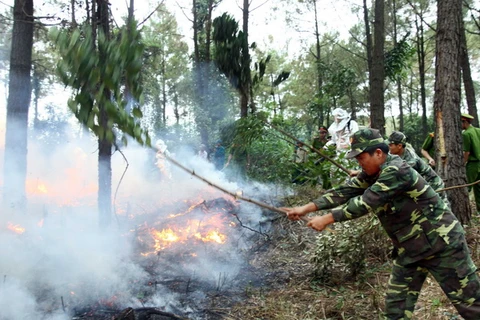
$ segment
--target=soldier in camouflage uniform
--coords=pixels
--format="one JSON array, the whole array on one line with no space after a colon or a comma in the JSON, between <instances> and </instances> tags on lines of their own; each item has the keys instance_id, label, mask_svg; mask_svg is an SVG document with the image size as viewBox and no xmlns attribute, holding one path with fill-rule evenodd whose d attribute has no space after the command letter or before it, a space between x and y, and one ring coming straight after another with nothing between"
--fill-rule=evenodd
<instances>
[{"instance_id":1,"label":"soldier in camouflage uniform","mask_svg":"<svg viewBox=\"0 0 480 320\"><path fill-rule=\"evenodd\" d=\"M411 145L407 143L407 137L402 132L398 131L394 131L388 138L389 144L388 144L390 153L397 155L405 161L423 177L435 191L444 188L444 183L440 176L424 161L417 155L415 151ZM449 205L445 192L441 192L442 199Z\"/></svg>"},{"instance_id":2,"label":"soldier in camouflage uniform","mask_svg":"<svg viewBox=\"0 0 480 320\"><path fill-rule=\"evenodd\" d=\"M356 158L363 171L357 176L352 178L343 185L335 187L319 198L303 206L284 209L291 220L297 220L308 213L325 209L331 209L327 214L313 217L307 225L318 231L324 230L329 224L357 218L370 213L376 214L385 230L398 250L398 257L394 260L385 301L386 307L384 319L411 319L418 296L428 272L434 277L464 319L480 319L480 282L466 242L463 227L431 186L412 168L398 156L388 154L388 147L377 129L362 129L351 135L351 149L347 155L348 158Z\"/></svg>"}]
</instances>

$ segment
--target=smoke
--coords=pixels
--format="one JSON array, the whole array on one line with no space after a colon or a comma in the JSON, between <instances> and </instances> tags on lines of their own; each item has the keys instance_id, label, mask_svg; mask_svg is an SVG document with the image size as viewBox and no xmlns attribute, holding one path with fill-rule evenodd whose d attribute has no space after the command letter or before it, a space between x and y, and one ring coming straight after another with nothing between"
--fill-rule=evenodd
<instances>
[{"instance_id":1,"label":"smoke","mask_svg":"<svg viewBox=\"0 0 480 320\"><path fill-rule=\"evenodd\" d=\"M100 303L117 308L150 306L162 308L166 311L188 314L193 312L191 305L179 303L181 296L187 293L195 299L206 298L201 286L219 291L235 285L236 277L245 263L244 251L251 245L249 238L262 223L262 211L252 204L239 204L207 183L170 163L166 164L167 173L162 173L156 164L155 151L138 146L133 142L121 152L117 151L112 157L112 192L114 213L109 229L98 228L97 194L98 160L96 140L89 137L83 139L67 139L68 143L46 149L41 143L29 140L27 184L28 208L24 214L10 210L1 210L0 223L0 319L70 319L73 313ZM234 216L224 213L231 225L236 224L235 228L226 226L228 241L223 245L200 244L194 249L178 244L167 250L143 256L146 246L156 244L146 232L154 228L159 230L173 222L172 215L181 214L178 224L186 228L186 223L192 220L204 222L212 218L207 212L212 209L217 216L222 209L207 207L217 203L219 198L237 208ZM195 149L169 147L170 156L209 181L234 192L242 188L243 193L257 196L271 192L268 187L230 181L209 162L195 155ZM192 204L198 209L186 213ZM240 228L238 220L249 228ZM176 289L172 289L171 282L176 282Z\"/></svg>"}]
</instances>

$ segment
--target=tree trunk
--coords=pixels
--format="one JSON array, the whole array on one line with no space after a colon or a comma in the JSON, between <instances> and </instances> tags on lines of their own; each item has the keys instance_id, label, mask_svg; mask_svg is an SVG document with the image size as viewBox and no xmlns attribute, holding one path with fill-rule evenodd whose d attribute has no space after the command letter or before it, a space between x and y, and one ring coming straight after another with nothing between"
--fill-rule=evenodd
<instances>
[{"instance_id":1,"label":"tree trunk","mask_svg":"<svg viewBox=\"0 0 480 320\"><path fill-rule=\"evenodd\" d=\"M472 123L475 127L479 127L478 113L477 113L475 92L474 85L472 77L468 51L464 26L463 20L462 18L461 33L461 50L460 59L462 74L463 81L468 109L468 113L474 116Z\"/></svg>"},{"instance_id":2,"label":"tree trunk","mask_svg":"<svg viewBox=\"0 0 480 320\"><path fill-rule=\"evenodd\" d=\"M323 80L323 76L321 60L321 51L320 36L318 24L317 2L318 1L314 0L313 3L314 7L315 21L315 27L316 49L316 56L315 56L317 76L317 87L316 94L318 98L318 103L317 101L318 109L318 120L317 127L323 125L324 121L324 117L323 102L321 102L322 92Z\"/></svg>"},{"instance_id":3,"label":"tree trunk","mask_svg":"<svg viewBox=\"0 0 480 320\"><path fill-rule=\"evenodd\" d=\"M251 95L251 84L250 61L249 47L248 36L249 32L248 28L249 18L249 0L243 0L243 27L244 39L243 43L242 64L243 71L242 73L246 79L240 81L243 82L241 91L241 117L243 118L248 116L248 105L250 101L251 113L255 113L255 108L253 102L253 98Z\"/></svg>"},{"instance_id":4,"label":"tree trunk","mask_svg":"<svg viewBox=\"0 0 480 320\"><path fill-rule=\"evenodd\" d=\"M198 22L198 18L197 1L193 0L192 6L193 20L193 34L194 54L194 61L198 63L200 60L199 49L198 32L199 34Z\"/></svg>"},{"instance_id":5,"label":"tree trunk","mask_svg":"<svg viewBox=\"0 0 480 320\"><path fill-rule=\"evenodd\" d=\"M161 85L162 105L162 116L163 126L167 128L166 115L167 100L166 83L166 76L167 78L166 71L166 62L165 58L166 58L164 53L162 53L161 72L162 72L161 77Z\"/></svg>"},{"instance_id":6,"label":"tree trunk","mask_svg":"<svg viewBox=\"0 0 480 320\"><path fill-rule=\"evenodd\" d=\"M384 65L384 46L385 38L384 15L384 0L375 0L375 10L374 33L374 41L372 59L372 65L369 71L370 93L371 115L371 126L380 130L381 134L385 134L384 99L384 80L385 76Z\"/></svg>"},{"instance_id":7,"label":"tree trunk","mask_svg":"<svg viewBox=\"0 0 480 320\"><path fill-rule=\"evenodd\" d=\"M460 70L461 48L461 16L462 0L453 0L451 1L437 1L437 16L436 51L436 74L434 103L436 126L435 136L436 160L439 174L444 180L447 187L466 183L466 173L463 158L462 142L460 116ZM447 192L454 213L463 224L469 224L471 213L467 188L457 188Z\"/></svg>"},{"instance_id":8,"label":"tree trunk","mask_svg":"<svg viewBox=\"0 0 480 320\"><path fill-rule=\"evenodd\" d=\"M202 16L198 9L199 7L197 0L193 0L193 10L193 29L194 51L194 60L193 69L195 80L195 92L196 106L194 109L195 120L197 129L199 133L201 141L205 146L209 146L209 127L210 121L208 113L209 108L208 97L208 92L211 76L210 67L211 55L210 50L212 18L211 13L213 9L213 1L208 1L208 11L206 16ZM203 20L206 19L205 25L205 29L203 29L203 25L198 22ZM205 34L205 37L200 37L202 30ZM200 51L205 52L205 55L200 55ZM200 40L205 38L205 43Z\"/></svg>"},{"instance_id":9,"label":"tree trunk","mask_svg":"<svg viewBox=\"0 0 480 320\"><path fill-rule=\"evenodd\" d=\"M78 24L77 25L75 14L76 10L75 8L76 0L71 0L70 6L71 14L71 20L72 28L74 29L76 28Z\"/></svg>"},{"instance_id":10,"label":"tree trunk","mask_svg":"<svg viewBox=\"0 0 480 320\"><path fill-rule=\"evenodd\" d=\"M24 211L26 205L25 184L27 165L27 143L28 121L28 113L31 96L31 76L33 33L34 28L33 21L33 0L15 0L14 7L14 19L10 60L9 85L8 90L6 130L5 143L4 168L4 180L3 203L9 207L20 211Z\"/></svg>"},{"instance_id":11,"label":"tree trunk","mask_svg":"<svg viewBox=\"0 0 480 320\"><path fill-rule=\"evenodd\" d=\"M421 15L419 24L417 20L415 21L417 32L417 56L419 68L420 88L420 95L422 111L422 117L421 121L422 125L422 137L426 137L429 133L427 121L426 95L425 76L425 62L426 58L424 38L423 22L423 18Z\"/></svg>"},{"instance_id":12,"label":"tree trunk","mask_svg":"<svg viewBox=\"0 0 480 320\"><path fill-rule=\"evenodd\" d=\"M372 67L372 55L373 49L372 38L369 19L367 3L366 0L363 0L364 21L365 25L366 41L366 49L367 61L367 65L369 72L370 73L371 73Z\"/></svg>"},{"instance_id":13,"label":"tree trunk","mask_svg":"<svg viewBox=\"0 0 480 320\"><path fill-rule=\"evenodd\" d=\"M397 93L399 109L399 131L403 132L404 130L404 122L403 101L403 93L402 89L401 76L397 76L396 83L397 89ZM392 13L393 17L394 39L394 46L398 45L397 22L397 13L396 2L397 1L393 0L393 11ZM394 123L395 125L395 120Z\"/></svg>"},{"instance_id":14,"label":"tree trunk","mask_svg":"<svg viewBox=\"0 0 480 320\"><path fill-rule=\"evenodd\" d=\"M205 48L205 60L208 64L211 60L211 42L212 22L213 2L213 0L209 0L208 3L208 10L206 23L205 30L206 35Z\"/></svg>"},{"instance_id":15,"label":"tree trunk","mask_svg":"<svg viewBox=\"0 0 480 320\"><path fill-rule=\"evenodd\" d=\"M240 113L241 118L246 118L248 115L248 94L243 92L243 89L240 93L240 99L241 115Z\"/></svg>"},{"instance_id":16,"label":"tree trunk","mask_svg":"<svg viewBox=\"0 0 480 320\"><path fill-rule=\"evenodd\" d=\"M112 180L111 155L112 155L112 143L105 136L99 137L98 146L99 144L98 173L98 178L99 188L98 195L99 217L99 224L101 228L107 227L111 221L112 205L111 207L112 190L111 186ZM109 27L109 15L108 0L96 0L98 4L97 15L98 19L98 25L104 33L107 38L109 37L110 28ZM104 105L100 105L99 125L102 127L107 127L108 119L108 115ZM107 98L106 100L110 100L110 91L105 89L103 93ZM104 56L101 52L100 56Z\"/></svg>"}]
</instances>

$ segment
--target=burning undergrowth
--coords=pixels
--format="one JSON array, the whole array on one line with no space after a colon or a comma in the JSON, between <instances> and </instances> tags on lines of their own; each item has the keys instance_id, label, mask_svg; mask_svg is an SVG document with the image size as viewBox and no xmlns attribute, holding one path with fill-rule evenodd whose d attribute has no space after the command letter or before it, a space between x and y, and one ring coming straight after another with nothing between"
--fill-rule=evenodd
<instances>
[{"instance_id":1,"label":"burning undergrowth","mask_svg":"<svg viewBox=\"0 0 480 320\"><path fill-rule=\"evenodd\" d=\"M231 300L253 280L259 284L261 280L251 272L252 268L247 263L251 251L268 238L268 222L261 222L256 219L257 213L253 214L253 220L247 215L259 210L246 204L241 204L227 197L223 197L193 203L185 203L177 212L169 214L167 218L159 221L155 212L143 219L148 220L140 224L134 232L136 241L137 261L149 275L149 285L142 294L144 301L157 299L166 293L177 297L163 305L163 309L193 319L201 319L209 313L209 307L217 296L229 296Z\"/></svg>"},{"instance_id":2,"label":"burning undergrowth","mask_svg":"<svg viewBox=\"0 0 480 320\"><path fill-rule=\"evenodd\" d=\"M191 319L216 319L211 310L219 303L225 306L238 300L246 286L262 283L262 273L248 263L250 254L263 245L269 236L270 224L265 212L255 205L237 200L184 173L172 170L173 179L165 179L160 182L153 179L145 179L145 174L133 171L122 183L115 201L115 216L111 226L106 230L98 230L98 217L90 191L83 197L72 182L56 189L55 195L49 192L53 183L38 178L36 185L41 186L41 193L36 192L34 196L37 205L25 215L3 216L0 222L0 241L4 244L0 250L0 270L2 277L0 285L0 319L40 319L51 320L82 319L127 319L135 312L135 319L148 319L147 314L176 319L174 315ZM239 186L226 180L222 173L216 172L211 164L202 162L189 154L187 165L230 190L242 190L246 196L253 194L258 201L270 192L262 186ZM92 185L92 178L82 173L82 167L75 170L69 169L70 174L76 174L81 187ZM75 201L67 201L69 195L75 195ZM145 163L134 158L133 163Z\"/></svg>"}]
</instances>

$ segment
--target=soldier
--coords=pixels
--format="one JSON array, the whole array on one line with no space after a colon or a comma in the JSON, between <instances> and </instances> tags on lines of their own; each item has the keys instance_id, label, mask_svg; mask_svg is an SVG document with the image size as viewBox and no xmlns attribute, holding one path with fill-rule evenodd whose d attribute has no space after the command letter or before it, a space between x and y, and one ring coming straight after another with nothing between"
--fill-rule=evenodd
<instances>
[{"instance_id":1,"label":"soldier","mask_svg":"<svg viewBox=\"0 0 480 320\"><path fill-rule=\"evenodd\" d=\"M467 182L470 183L474 182L480 179L480 129L474 127L471 123L474 117L468 114L461 114L463 132L462 134L464 157L464 161L466 168ZM480 213L480 184L475 184L468 189L473 189L477 213Z\"/></svg>"},{"instance_id":2,"label":"soldier","mask_svg":"<svg viewBox=\"0 0 480 320\"><path fill-rule=\"evenodd\" d=\"M410 144L407 144L407 138L402 132L398 131L394 131L388 138L389 142L389 150L391 154L397 155L404 160L424 178L434 190L444 189L444 183L440 176L438 176L436 172L417 155ZM445 192L442 192L441 195L444 201L448 203Z\"/></svg>"},{"instance_id":3,"label":"soldier","mask_svg":"<svg viewBox=\"0 0 480 320\"><path fill-rule=\"evenodd\" d=\"M318 150L322 150L322 149L328 142L329 141L328 136L328 130L326 126L320 126L318 132L318 136L313 139L312 144L313 147Z\"/></svg>"},{"instance_id":4,"label":"soldier","mask_svg":"<svg viewBox=\"0 0 480 320\"><path fill-rule=\"evenodd\" d=\"M379 131L375 129L362 129L351 135L351 149L347 154L347 158L355 158L362 169L361 173L344 184L331 189L321 197L305 205L291 208L283 208L291 220L298 220L307 213L331 208L327 214L313 217L306 225L318 231L324 230L329 224L357 218L370 213L376 214L398 253L393 263L385 301L385 319L411 319L418 296L428 273L433 276L464 319L480 319L480 282L466 242L463 227L440 197L417 172L398 156L388 154L389 149Z\"/></svg>"}]
</instances>

